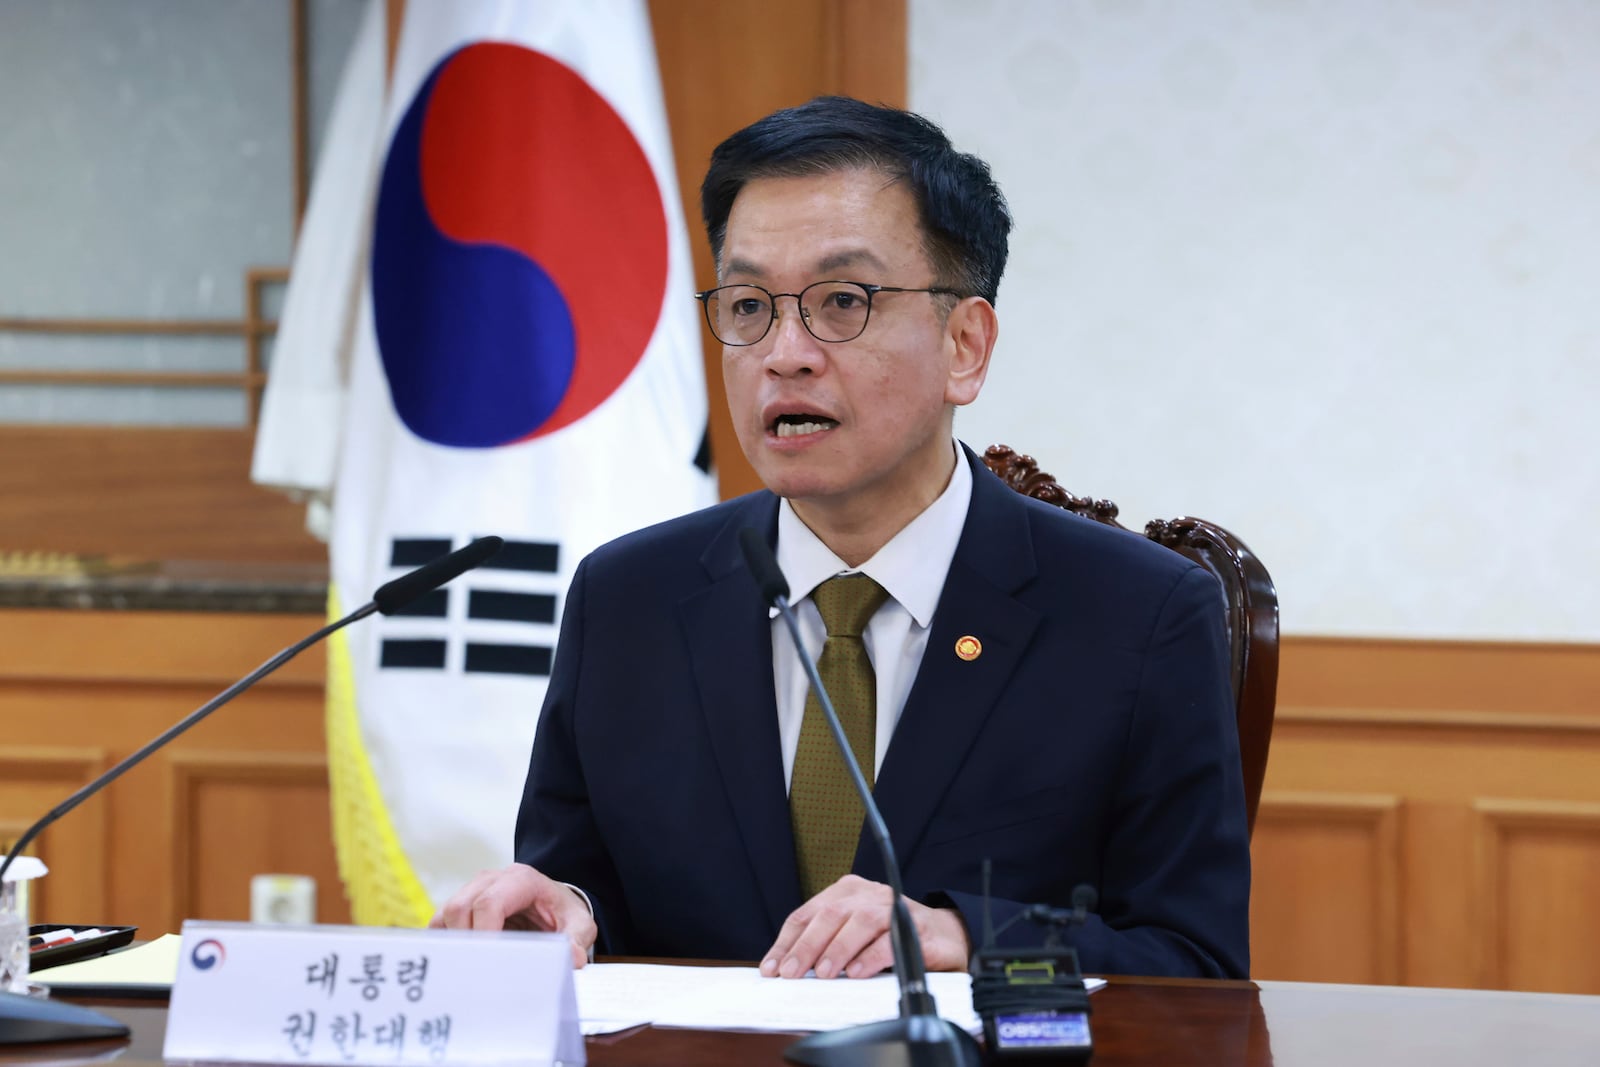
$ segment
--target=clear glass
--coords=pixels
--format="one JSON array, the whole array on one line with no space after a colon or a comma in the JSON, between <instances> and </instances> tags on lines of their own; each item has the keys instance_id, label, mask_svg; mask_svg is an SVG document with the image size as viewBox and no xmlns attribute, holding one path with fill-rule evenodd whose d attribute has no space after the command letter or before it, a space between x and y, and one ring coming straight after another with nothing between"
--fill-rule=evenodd
<instances>
[{"instance_id":1,"label":"clear glass","mask_svg":"<svg viewBox=\"0 0 1600 1067\"><path fill-rule=\"evenodd\" d=\"M8 882L0 886L0 992L30 993L28 926L26 915L22 915L17 882Z\"/></svg>"}]
</instances>

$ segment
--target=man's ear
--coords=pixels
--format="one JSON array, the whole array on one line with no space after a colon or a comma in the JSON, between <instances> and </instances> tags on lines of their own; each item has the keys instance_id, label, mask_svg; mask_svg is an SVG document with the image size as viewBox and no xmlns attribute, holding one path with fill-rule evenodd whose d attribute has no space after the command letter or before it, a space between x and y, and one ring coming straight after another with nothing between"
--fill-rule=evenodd
<instances>
[{"instance_id":1,"label":"man's ear","mask_svg":"<svg viewBox=\"0 0 1600 1067\"><path fill-rule=\"evenodd\" d=\"M960 301L950 312L946 324L946 344L950 352L949 373L945 398L948 403L959 406L969 404L977 398L986 378L990 359L998 334L998 317L991 303L981 297L969 297Z\"/></svg>"}]
</instances>

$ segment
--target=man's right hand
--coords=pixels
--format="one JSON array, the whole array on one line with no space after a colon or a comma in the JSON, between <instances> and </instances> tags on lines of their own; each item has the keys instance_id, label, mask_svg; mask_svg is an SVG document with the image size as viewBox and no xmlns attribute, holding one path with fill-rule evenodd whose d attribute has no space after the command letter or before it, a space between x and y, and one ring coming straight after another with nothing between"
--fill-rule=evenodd
<instances>
[{"instance_id":1,"label":"man's right hand","mask_svg":"<svg viewBox=\"0 0 1600 1067\"><path fill-rule=\"evenodd\" d=\"M513 864L500 870L481 872L450 898L429 923L430 928L489 930L513 929L566 933L572 944L574 968L583 968L597 936L597 928L586 902L566 884L552 880L527 864Z\"/></svg>"}]
</instances>

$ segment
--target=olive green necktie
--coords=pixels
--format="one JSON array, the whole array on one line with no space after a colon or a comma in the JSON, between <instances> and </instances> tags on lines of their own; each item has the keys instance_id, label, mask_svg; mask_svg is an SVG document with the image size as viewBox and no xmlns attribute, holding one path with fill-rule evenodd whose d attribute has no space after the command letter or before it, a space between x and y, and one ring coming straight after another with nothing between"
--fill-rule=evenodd
<instances>
[{"instance_id":1,"label":"olive green necktie","mask_svg":"<svg viewBox=\"0 0 1600 1067\"><path fill-rule=\"evenodd\" d=\"M850 871L864 820L864 809L814 693L808 692L791 779L791 814L802 893L808 899ZM811 593L828 633L816 666L835 707L852 750L870 788L873 782L876 730L875 675L861 636L868 622L889 594L865 574L853 574L827 579Z\"/></svg>"}]
</instances>

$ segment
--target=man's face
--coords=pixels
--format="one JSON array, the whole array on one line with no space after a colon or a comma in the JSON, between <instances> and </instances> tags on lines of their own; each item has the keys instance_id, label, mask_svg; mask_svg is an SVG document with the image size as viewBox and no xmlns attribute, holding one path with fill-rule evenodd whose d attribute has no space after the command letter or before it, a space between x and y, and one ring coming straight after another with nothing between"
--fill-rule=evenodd
<instances>
[{"instance_id":1,"label":"man's face","mask_svg":"<svg viewBox=\"0 0 1600 1067\"><path fill-rule=\"evenodd\" d=\"M756 345L723 348L723 370L733 423L746 456L768 489L793 501L804 519L827 510L837 521L871 521L901 514L907 522L941 492L952 468L951 405L971 402L983 377L958 370L965 356L936 296L922 293L877 293L864 334L848 343L822 343L804 329L794 297L777 299L778 320ZM737 194L727 225L720 284L754 284L775 293L797 293L816 281L838 280L911 288L935 285L912 194L874 169L850 169L816 176L754 179Z\"/></svg>"}]
</instances>

